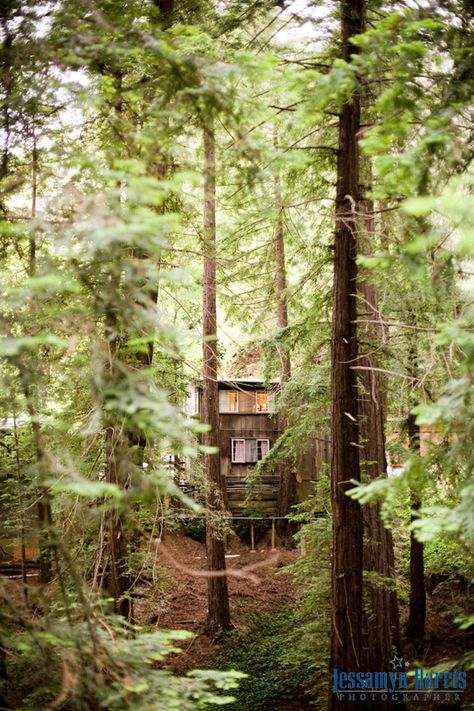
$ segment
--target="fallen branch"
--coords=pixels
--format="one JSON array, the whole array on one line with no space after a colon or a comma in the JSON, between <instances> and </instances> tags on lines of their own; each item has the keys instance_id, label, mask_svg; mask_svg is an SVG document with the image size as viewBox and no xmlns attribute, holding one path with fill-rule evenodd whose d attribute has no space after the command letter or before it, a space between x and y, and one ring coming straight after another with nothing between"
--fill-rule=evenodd
<instances>
[{"instance_id":1,"label":"fallen branch","mask_svg":"<svg viewBox=\"0 0 474 711\"><path fill-rule=\"evenodd\" d=\"M225 576L239 578L247 579L256 585L260 584L260 579L252 571L257 569L279 561L280 557L278 553L271 555L263 561L252 564L239 569L229 568L223 571L213 570L197 570L180 564L168 550L162 541L157 541L156 547L163 553L166 560L170 562L177 569L185 573L194 577L206 578L215 577L221 577Z\"/></svg>"}]
</instances>

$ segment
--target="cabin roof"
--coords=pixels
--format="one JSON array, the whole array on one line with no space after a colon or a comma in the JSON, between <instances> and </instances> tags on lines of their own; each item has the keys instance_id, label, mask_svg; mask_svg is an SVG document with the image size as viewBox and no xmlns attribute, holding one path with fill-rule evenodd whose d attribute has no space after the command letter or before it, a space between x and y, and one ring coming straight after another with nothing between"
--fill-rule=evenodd
<instances>
[{"instance_id":1,"label":"cabin roof","mask_svg":"<svg viewBox=\"0 0 474 711\"><path fill-rule=\"evenodd\" d=\"M266 383L262 378L250 377L240 378L228 377L222 377L217 380L220 385L221 383L226 384L231 383L242 384L246 383L254 385L263 385ZM271 384L278 384L279 380L273 380L268 382Z\"/></svg>"},{"instance_id":2,"label":"cabin roof","mask_svg":"<svg viewBox=\"0 0 474 711\"><path fill-rule=\"evenodd\" d=\"M242 388L257 389L273 389L280 384L277 379L266 382L260 378L252 377L239 378L231 377L227 378L221 376L218 380L218 388L224 389L229 388L234 388L238 389ZM198 387L202 387L202 378L198 383Z\"/></svg>"}]
</instances>

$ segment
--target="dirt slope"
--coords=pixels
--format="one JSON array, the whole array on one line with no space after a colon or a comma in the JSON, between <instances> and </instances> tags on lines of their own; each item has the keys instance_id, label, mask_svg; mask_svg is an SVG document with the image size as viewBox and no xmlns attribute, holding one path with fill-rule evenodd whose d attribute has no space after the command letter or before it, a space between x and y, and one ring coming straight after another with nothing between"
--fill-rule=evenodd
<instances>
[{"instance_id":1,"label":"dirt slope","mask_svg":"<svg viewBox=\"0 0 474 711\"><path fill-rule=\"evenodd\" d=\"M206 633L207 593L205 546L183 535L169 535L160 543L155 543L150 554L154 560L155 585L142 586L135 607L135 613L138 624L154 624L161 629L185 629L194 632L198 637L183 645L183 653L174 657L172 666L175 671L182 673L193 668L205 667L215 647ZM271 551L268 546L259 545L254 553L237 539L233 538L228 546L226 562L229 570L228 579L232 621L236 628L245 627L245 616L251 610L271 611L297 598L291 576L282 572L282 567L298 558L298 552L285 550Z\"/></svg>"}]
</instances>

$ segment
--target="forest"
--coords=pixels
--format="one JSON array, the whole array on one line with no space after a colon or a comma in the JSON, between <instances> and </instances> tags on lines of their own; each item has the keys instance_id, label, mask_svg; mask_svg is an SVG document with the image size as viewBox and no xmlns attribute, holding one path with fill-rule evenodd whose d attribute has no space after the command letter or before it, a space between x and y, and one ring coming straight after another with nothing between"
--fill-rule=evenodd
<instances>
[{"instance_id":1,"label":"forest","mask_svg":"<svg viewBox=\"0 0 474 711\"><path fill-rule=\"evenodd\" d=\"M473 709L474 573L474 3L468 0L1 0L0 16L0 709L26 711L180 711L226 707L234 711Z\"/></svg>"}]
</instances>

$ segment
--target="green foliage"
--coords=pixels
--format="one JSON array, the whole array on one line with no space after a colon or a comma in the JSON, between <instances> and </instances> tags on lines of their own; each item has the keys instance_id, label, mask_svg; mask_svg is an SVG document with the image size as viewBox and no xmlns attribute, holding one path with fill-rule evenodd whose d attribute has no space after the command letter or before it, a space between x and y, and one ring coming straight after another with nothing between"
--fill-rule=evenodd
<instances>
[{"instance_id":1,"label":"green foliage","mask_svg":"<svg viewBox=\"0 0 474 711\"><path fill-rule=\"evenodd\" d=\"M235 672L226 673L195 671L184 677L176 677L162 667L167 654L181 651L176 644L193 636L185 631L168 632L156 631L149 633L137 628L132 631L119 619L108 616L105 620L99 610L95 610L87 623L64 616L50 622L44 629L17 634L10 644L11 670L18 682L15 692L20 702L14 707L26 711L46 707L53 703L64 708L86 710L100 706L110 709L193 709L206 707L210 704L227 704L232 702L232 697L223 693L235 689L240 675Z\"/></svg>"},{"instance_id":2,"label":"green foliage","mask_svg":"<svg viewBox=\"0 0 474 711\"><path fill-rule=\"evenodd\" d=\"M249 676L240 686L236 697L235 708L251 711L258 711L275 706L289 698L296 697L306 701L310 699L316 708L324 709L326 705L328 650L330 615L330 586L329 563L331 532L331 520L318 519L306 524L297 535L297 542L304 546L305 553L293 564L284 568L281 572L292 573L302 595L293 605L271 613L248 615L245 629L232 637L216 660L219 668L224 669L234 668L244 672ZM314 501L300 506L301 510L291 518L309 516L320 503L317 495Z\"/></svg>"},{"instance_id":3,"label":"green foliage","mask_svg":"<svg viewBox=\"0 0 474 711\"><path fill-rule=\"evenodd\" d=\"M428 540L424 547L424 561L426 574L444 572L465 574L469 569L470 564L469 557L469 552L465 549L454 539L447 536L439 535L434 538Z\"/></svg>"},{"instance_id":4,"label":"green foliage","mask_svg":"<svg viewBox=\"0 0 474 711\"><path fill-rule=\"evenodd\" d=\"M411 526L424 543L427 571L467 569L474 536L473 437L473 313L470 297L473 252L472 145L472 20L467 2L368 6L367 31L356 39L351 63L340 60L336 10L304 4L299 11L267 1L215 3L187 0L166 11L166 3L99 1L92 7L69 0L56 4L13 0L1 8L0 286L2 293L0 355L1 535L18 543L42 544L53 563L54 585L29 591L39 614L32 615L1 597L8 610L1 644L8 650L8 671L21 681L15 701L20 707L191 708L227 700L213 691L231 689L237 677L201 672L178 678L163 668L174 641L168 634L127 627L96 603L96 586L110 575L110 529L118 525L116 541L126 541L121 569L136 579L147 566L139 542L145 531L151 542L162 525L164 502L171 499L197 512L202 509L176 486L177 472L163 463L173 453L197 471L203 425L182 412L188 386L201 364L202 128L213 118L217 150L217 255L221 368L244 374L262 368L268 385L281 375L282 355L291 354L293 375L277 395L277 411L287 424L285 433L251 473L250 485L285 459L295 464L318 433L328 433L333 222L339 114L360 77L362 85L363 198L375 205L375 229L361 228L360 277L378 289L380 338L373 336L364 307L359 309L361 351L375 354L383 377L390 458L404 467L403 475L358 486L350 493L362 503L382 499L384 521L399 533L398 568L406 573L411 489L419 493L422 506ZM313 518L314 512L330 511L329 483L324 470L310 499L295 510L291 520L304 524L296 537L306 554L291 568L303 592L294 610L254 619L227 658L251 674L235 708L268 708L305 686L324 709L329 618L330 520ZM277 327L275 226L284 230L288 326ZM434 441L420 454L409 451L404 421L411 410ZM38 495L50 503L53 525L32 526ZM204 521L189 522L187 535L203 540ZM290 38L308 26L315 28L307 45ZM257 539L266 532L263 521L255 526ZM133 585L121 596L131 600Z\"/></svg>"},{"instance_id":5,"label":"green foliage","mask_svg":"<svg viewBox=\"0 0 474 711\"><path fill-rule=\"evenodd\" d=\"M282 609L276 613L266 614L258 613L249 617L247 629L236 636L227 645L216 661L219 668L226 669L236 669L246 674L248 678L241 682L235 703L228 707L247 711L263 711L291 697L307 684L308 670L306 664L310 660L300 653L295 657L296 648L292 645L291 634L295 619L290 609ZM287 654L290 648L293 654Z\"/></svg>"},{"instance_id":6,"label":"green foliage","mask_svg":"<svg viewBox=\"0 0 474 711\"><path fill-rule=\"evenodd\" d=\"M184 526L184 530L186 535L192 539L201 543L204 543L206 539L206 524L204 518L196 518L194 519L190 519Z\"/></svg>"}]
</instances>

